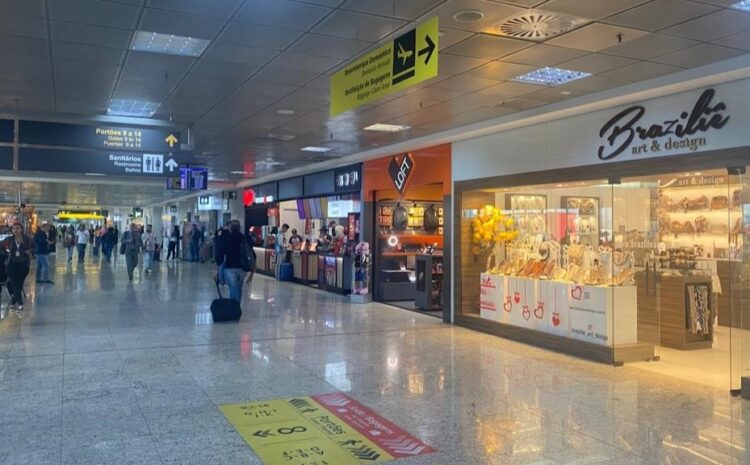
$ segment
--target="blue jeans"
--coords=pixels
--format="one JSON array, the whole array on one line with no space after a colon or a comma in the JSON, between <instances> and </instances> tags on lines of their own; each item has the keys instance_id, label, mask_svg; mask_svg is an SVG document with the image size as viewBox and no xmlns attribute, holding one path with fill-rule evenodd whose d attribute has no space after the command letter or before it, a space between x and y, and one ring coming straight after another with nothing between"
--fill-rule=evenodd
<instances>
[{"instance_id":1,"label":"blue jeans","mask_svg":"<svg viewBox=\"0 0 750 465\"><path fill-rule=\"evenodd\" d=\"M36 281L49 281L49 262L48 255L44 254L42 255L38 254L37 256Z\"/></svg>"},{"instance_id":2,"label":"blue jeans","mask_svg":"<svg viewBox=\"0 0 750 465\"><path fill-rule=\"evenodd\" d=\"M86 245L88 244L77 244L78 254L78 261L84 261L85 257Z\"/></svg>"},{"instance_id":3,"label":"blue jeans","mask_svg":"<svg viewBox=\"0 0 750 465\"><path fill-rule=\"evenodd\" d=\"M68 261L71 261L73 257L73 246L66 246L66 247L68 254Z\"/></svg>"},{"instance_id":4,"label":"blue jeans","mask_svg":"<svg viewBox=\"0 0 750 465\"><path fill-rule=\"evenodd\" d=\"M154 251L145 251L143 257L143 263L144 269L148 269L147 270L151 269L152 263L153 263Z\"/></svg>"},{"instance_id":5,"label":"blue jeans","mask_svg":"<svg viewBox=\"0 0 750 465\"><path fill-rule=\"evenodd\" d=\"M245 273L241 268L224 268L224 278L229 288L229 298L234 299L241 303L242 299L242 290Z\"/></svg>"},{"instance_id":6,"label":"blue jeans","mask_svg":"<svg viewBox=\"0 0 750 465\"><path fill-rule=\"evenodd\" d=\"M190 245L190 261L195 262L199 261L199 256L200 244L195 242L191 242Z\"/></svg>"}]
</instances>

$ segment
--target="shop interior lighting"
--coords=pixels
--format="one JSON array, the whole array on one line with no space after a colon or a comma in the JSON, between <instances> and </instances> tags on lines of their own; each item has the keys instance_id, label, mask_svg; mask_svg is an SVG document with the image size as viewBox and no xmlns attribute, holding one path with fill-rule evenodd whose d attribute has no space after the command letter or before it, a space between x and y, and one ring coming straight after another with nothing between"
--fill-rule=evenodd
<instances>
[{"instance_id":1,"label":"shop interior lighting","mask_svg":"<svg viewBox=\"0 0 750 465\"><path fill-rule=\"evenodd\" d=\"M131 50L145 52L184 56L198 57L202 55L210 43L209 40L183 36L144 31L137 31L131 44Z\"/></svg>"},{"instance_id":2,"label":"shop interior lighting","mask_svg":"<svg viewBox=\"0 0 750 465\"><path fill-rule=\"evenodd\" d=\"M387 124L381 123L377 123L366 127L364 129L369 131L392 132L398 132L410 129L410 126L398 125Z\"/></svg>"},{"instance_id":3,"label":"shop interior lighting","mask_svg":"<svg viewBox=\"0 0 750 465\"><path fill-rule=\"evenodd\" d=\"M516 77L512 81L548 86L556 86L591 76L591 73L584 72L552 67L544 67Z\"/></svg>"},{"instance_id":4,"label":"shop interior lighting","mask_svg":"<svg viewBox=\"0 0 750 465\"><path fill-rule=\"evenodd\" d=\"M231 171L230 174L237 175L245 175L249 173L246 171Z\"/></svg>"},{"instance_id":5,"label":"shop interior lighting","mask_svg":"<svg viewBox=\"0 0 750 465\"><path fill-rule=\"evenodd\" d=\"M113 116L142 117L152 117L156 112L160 105L159 103L147 101L126 99L112 99L107 110L107 114Z\"/></svg>"},{"instance_id":6,"label":"shop interior lighting","mask_svg":"<svg viewBox=\"0 0 750 465\"><path fill-rule=\"evenodd\" d=\"M301 149L301 151L311 152L322 153L326 153L332 150L331 148L323 147L309 146Z\"/></svg>"},{"instance_id":7,"label":"shop interior lighting","mask_svg":"<svg viewBox=\"0 0 750 465\"><path fill-rule=\"evenodd\" d=\"M744 11L750 12L750 0L743 0L733 4L732 7L733 8Z\"/></svg>"}]
</instances>

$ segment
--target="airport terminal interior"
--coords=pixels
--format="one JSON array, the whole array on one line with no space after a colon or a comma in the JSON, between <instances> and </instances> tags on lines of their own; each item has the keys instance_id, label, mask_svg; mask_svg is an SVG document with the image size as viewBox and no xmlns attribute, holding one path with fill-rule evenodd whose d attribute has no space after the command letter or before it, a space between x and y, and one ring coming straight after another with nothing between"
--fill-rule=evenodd
<instances>
[{"instance_id":1,"label":"airport terminal interior","mask_svg":"<svg viewBox=\"0 0 750 465\"><path fill-rule=\"evenodd\" d=\"M750 7L750 0L0 0L0 464L5 465L677 465L736 465L750 463Z\"/></svg>"}]
</instances>

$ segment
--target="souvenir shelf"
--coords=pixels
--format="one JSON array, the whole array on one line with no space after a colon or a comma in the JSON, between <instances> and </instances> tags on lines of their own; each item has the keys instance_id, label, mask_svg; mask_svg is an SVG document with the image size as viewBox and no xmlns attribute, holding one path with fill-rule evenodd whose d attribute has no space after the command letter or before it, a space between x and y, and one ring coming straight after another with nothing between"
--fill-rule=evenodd
<instances>
[{"instance_id":1,"label":"souvenir shelf","mask_svg":"<svg viewBox=\"0 0 750 465\"><path fill-rule=\"evenodd\" d=\"M505 198L505 208L511 212L511 216L515 222L516 227L522 236L529 235L542 235L546 234L547 228L546 214L547 208L547 199L546 195L508 193Z\"/></svg>"},{"instance_id":2,"label":"souvenir shelf","mask_svg":"<svg viewBox=\"0 0 750 465\"><path fill-rule=\"evenodd\" d=\"M593 246L599 244L600 229L599 206L599 199L595 197L575 196L561 196L561 208L566 212L566 228L569 235L576 238L579 243Z\"/></svg>"}]
</instances>

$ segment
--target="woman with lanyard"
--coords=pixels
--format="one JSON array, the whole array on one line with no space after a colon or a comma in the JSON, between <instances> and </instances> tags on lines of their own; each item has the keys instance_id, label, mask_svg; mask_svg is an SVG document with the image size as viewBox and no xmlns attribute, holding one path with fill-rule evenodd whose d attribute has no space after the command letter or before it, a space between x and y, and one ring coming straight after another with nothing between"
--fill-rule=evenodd
<instances>
[{"instance_id":1,"label":"woman with lanyard","mask_svg":"<svg viewBox=\"0 0 750 465\"><path fill-rule=\"evenodd\" d=\"M31 257L31 241L24 233L22 224L17 223L12 226L12 236L5 239L2 245L8 256L7 268L8 286L11 296L10 311L14 310L19 311L23 310L23 292L24 282L29 272L29 268Z\"/></svg>"}]
</instances>

